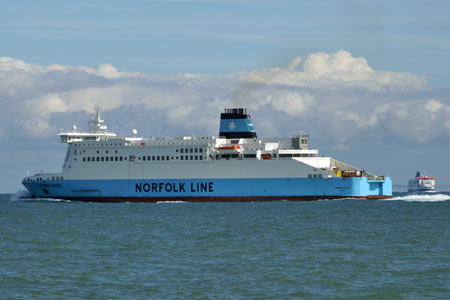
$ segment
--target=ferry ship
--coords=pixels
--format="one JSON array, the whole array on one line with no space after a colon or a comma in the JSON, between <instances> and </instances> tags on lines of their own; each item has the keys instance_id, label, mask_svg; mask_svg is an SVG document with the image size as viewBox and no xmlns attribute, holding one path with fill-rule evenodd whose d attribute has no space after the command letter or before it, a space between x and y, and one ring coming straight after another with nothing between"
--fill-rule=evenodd
<instances>
[{"instance_id":1,"label":"ferry ship","mask_svg":"<svg viewBox=\"0 0 450 300\"><path fill-rule=\"evenodd\" d=\"M436 177L430 176L422 176L419 170L416 174L415 178L409 180L408 185L408 192L434 192L435 190L435 183Z\"/></svg>"},{"instance_id":2,"label":"ferry ship","mask_svg":"<svg viewBox=\"0 0 450 300\"><path fill-rule=\"evenodd\" d=\"M22 183L33 197L102 202L148 202L171 201L260 201L287 200L307 200L353 198L379 199L392 197L392 182L390 177L378 176L329 157L319 156L318 150L309 148L309 136L302 134L294 135L288 138L258 138L251 117L244 108L228 108L221 114L219 136L152 137L148 138L137 137L137 131L133 130L133 137L118 138L115 133L109 132L99 108L91 118L88 132L79 132L75 125L71 132L59 133L60 142L69 144L61 173L40 173L24 178Z\"/></svg>"}]
</instances>

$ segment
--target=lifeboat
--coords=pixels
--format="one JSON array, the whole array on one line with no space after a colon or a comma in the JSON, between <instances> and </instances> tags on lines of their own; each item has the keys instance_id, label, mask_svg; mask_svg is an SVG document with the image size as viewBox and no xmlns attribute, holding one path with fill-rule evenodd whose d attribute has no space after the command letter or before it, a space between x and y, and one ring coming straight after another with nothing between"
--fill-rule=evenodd
<instances>
[{"instance_id":1,"label":"lifeboat","mask_svg":"<svg viewBox=\"0 0 450 300\"><path fill-rule=\"evenodd\" d=\"M241 152L242 152L242 150L241 146L237 145L226 145L228 146L223 146L219 147L219 152L222 154L235 154Z\"/></svg>"},{"instance_id":2,"label":"lifeboat","mask_svg":"<svg viewBox=\"0 0 450 300\"><path fill-rule=\"evenodd\" d=\"M272 155L270 154L261 154L261 159L272 159Z\"/></svg>"}]
</instances>

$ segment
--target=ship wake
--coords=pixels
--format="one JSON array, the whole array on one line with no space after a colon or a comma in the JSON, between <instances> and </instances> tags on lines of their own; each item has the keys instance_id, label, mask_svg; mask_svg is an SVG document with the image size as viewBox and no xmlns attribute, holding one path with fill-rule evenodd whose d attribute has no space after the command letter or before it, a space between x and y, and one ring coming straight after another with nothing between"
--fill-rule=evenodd
<instances>
[{"instance_id":1,"label":"ship wake","mask_svg":"<svg viewBox=\"0 0 450 300\"><path fill-rule=\"evenodd\" d=\"M32 197L30 193L28 191L24 190L20 190L15 193L16 194L11 195L10 201L21 201L25 202L30 201L36 201L55 202L70 202L72 201L63 199L45 198L36 198Z\"/></svg>"},{"instance_id":2,"label":"ship wake","mask_svg":"<svg viewBox=\"0 0 450 300\"><path fill-rule=\"evenodd\" d=\"M420 194L417 194L413 195L409 195L393 197L392 199L386 199L389 201L398 201L417 202L439 202L446 201L450 200L450 195L444 194L438 194L428 195Z\"/></svg>"},{"instance_id":3,"label":"ship wake","mask_svg":"<svg viewBox=\"0 0 450 300\"><path fill-rule=\"evenodd\" d=\"M15 193L16 194L11 195L10 201L26 201L31 199L31 195L25 190L20 190Z\"/></svg>"}]
</instances>

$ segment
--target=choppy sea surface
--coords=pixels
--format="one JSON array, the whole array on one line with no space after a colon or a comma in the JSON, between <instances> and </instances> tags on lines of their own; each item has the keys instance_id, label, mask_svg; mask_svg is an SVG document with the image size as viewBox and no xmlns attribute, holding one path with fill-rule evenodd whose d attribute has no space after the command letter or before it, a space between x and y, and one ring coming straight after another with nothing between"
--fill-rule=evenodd
<instances>
[{"instance_id":1,"label":"choppy sea surface","mask_svg":"<svg viewBox=\"0 0 450 300\"><path fill-rule=\"evenodd\" d=\"M117 204L88 203L52 200L25 200L13 195L0 195L0 299L450 299L450 192L424 195L396 194L392 200L359 200L353 199L307 202L203 203L121 203Z\"/></svg>"}]
</instances>

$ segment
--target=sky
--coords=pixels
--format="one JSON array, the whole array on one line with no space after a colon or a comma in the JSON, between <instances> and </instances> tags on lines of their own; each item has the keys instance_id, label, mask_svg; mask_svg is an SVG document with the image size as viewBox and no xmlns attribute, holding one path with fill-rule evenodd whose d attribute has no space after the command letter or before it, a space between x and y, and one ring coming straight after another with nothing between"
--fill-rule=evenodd
<instances>
[{"instance_id":1,"label":"sky","mask_svg":"<svg viewBox=\"0 0 450 300\"><path fill-rule=\"evenodd\" d=\"M419 170L438 177L437 186L450 191L450 39L450 1L274 1L232 0L96 1L4 1L0 2L0 192L15 192L23 188L20 183L23 177L40 171L57 172L61 169L67 145L58 142L57 132L70 129L75 124L80 129L87 129L88 116L100 105L110 129L122 136L128 136L135 127L142 136L218 135L219 115L225 107L247 107L259 137L284 137L301 132L309 134L311 146L319 149L320 155L329 156L380 175L392 176L394 185L404 185Z\"/></svg>"}]
</instances>

